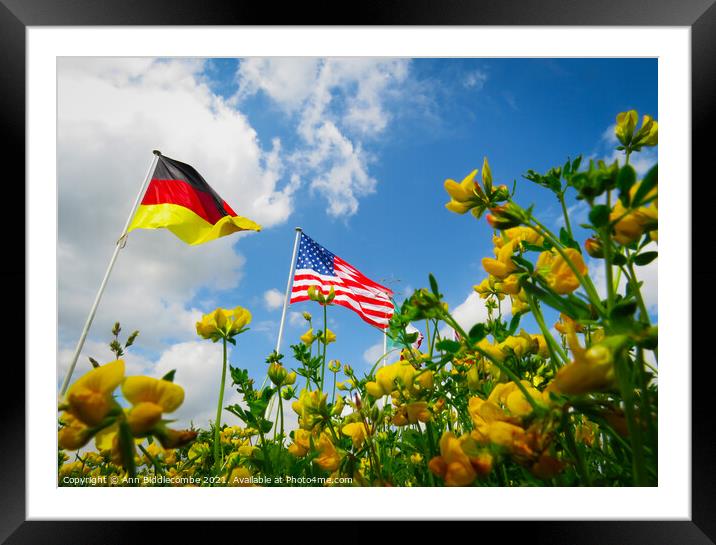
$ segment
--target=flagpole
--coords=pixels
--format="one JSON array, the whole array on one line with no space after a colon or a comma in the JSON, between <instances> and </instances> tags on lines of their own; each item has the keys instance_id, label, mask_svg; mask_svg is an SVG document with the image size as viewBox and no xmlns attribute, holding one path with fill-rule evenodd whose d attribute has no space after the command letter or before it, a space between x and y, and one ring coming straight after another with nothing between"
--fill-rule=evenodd
<instances>
[{"instance_id":1,"label":"flagpole","mask_svg":"<svg viewBox=\"0 0 716 545\"><path fill-rule=\"evenodd\" d=\"M280 347L282 339L286 315L290 296L292 279L294 274L294 268L299 241L302 228L300 227L295 227L296 233L293 250L289 271L284 300L276 348L276 353L280 353Z\"/></svg>"},{"instance_id":2,"label":"flagpole","mask_svg":"<svg viewBox=\"0 0 716 545\"><path fill-rule=\"evenodd\" d=\"M71 360L70 364L62 385L60 393L63 397L67 390L79 356L84 344L97 310L98 305L105 289L109 277L118 256L119 252L126 244L127 231L148 185L157 163L158 159L161 154L160 150L153 150L153 157L147 172L143 183L138 193L130 213L120 236L116 243L115 248L97 293Z\"/></svg>"}]
</instances>

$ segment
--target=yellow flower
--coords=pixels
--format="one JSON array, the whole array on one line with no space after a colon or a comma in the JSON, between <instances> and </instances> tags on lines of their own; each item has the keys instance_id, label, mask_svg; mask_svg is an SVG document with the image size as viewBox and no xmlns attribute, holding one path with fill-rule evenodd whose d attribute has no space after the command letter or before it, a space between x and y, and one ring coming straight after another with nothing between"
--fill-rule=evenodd
<instances>
[{"instance_id":1,"label":"yellow flower","mask_svg":"<svg viewBox=\"0 0 716 545\"><path fill-rule=\"evenodd\" d=\"M355 449L359 449L362 445L368 433L366 426L361 422L355 422L344 425L341 431L343 434L350 437L352 441L353 445Z\"/></svg>"},{"instance_id":2,"label":"yellow flower","mask_svg":"<svg viewBox=\"0 0 716 545\"><path fill-rule=\"evenodd\" d=\"M479 294L482 299L486 299L492 295L496 296L500 300L504 299L504 294L502 288L503 285L501 281L490 275L479 284L473 286L474 291Z\"/></svg>"},{"instance_id":3,"label":"yellow flower","mask_svg":"<svg viewBox=\"0 0 716 545\"><path fill-rule=\"evenodd\" d=\"M184 390L179 386L171 382L143 376L131 376L126 378L122 386L123 395L133 406L127 414L127 421L133 435L137 436L148 432L154 428L160 421L163 413L170 413L174 411L184 402Z\"/></svg>"},{"instance_id":4,"label":"yellow flower","mask_svg":"<svg viewBox=\"0 0 716 545\"><path fill-rule=\"evenodd\" d=\"M557 331L565 336L569 332L570 328L576 332L580 332L584 331L584 327L580 324L579 324L570 317L560 312L560 320L556 322L554 326Z\"/></svg>"},{"instance_id":5,"label":"yellow flower","mask_svg":"<svg viewBox=\"0 0 716 545\"><path fill-rule=\"evenodd\" d=\"M418 422L428 422L431 418L431 414L428 408L428 403L424 401L419 401L410 403L405 406L407 411L407 416L409 423L414 424Z\"/></svg>"},{"instance_id":6,"label":"yellow flower","mask_svg":"<svg viewBox=\"0 0 716 545\"><path fill-rule=\"evenodd\" d=\"M428 467L434 474L442 478L447 486L466 486L472 483L477 478L477 474L471 463L470 458L466 455L461 446L462 441L451 432L445 432L440 441L440 455L430 460Z\"/></svg>"},{"instance_id":7,"label":"yellow flower","mask_svg":"<svg viewBox=\"0 0 716 545\"><path fill-rule=\"evenodd\" d=\"M288 372L279 362L274 362L269 365L268 372L268 376L274 385L279 386L288 386L294 384L296 379L296 372Z\"/></svg>"},{"instance_id":8,"label":"yellow flower","mask_svg":"<svg viewBox=\"0 0 716 545\"><path fill-rule=\"evenodd\" d=\"M658 205L656 200L629 212L618 199L610 214L610 221L620 220L614 225L614 240L620 244L626 245L639 239L645 231L655 231L658 224ZM658 194L658 190L655 186L646 196L645 199L655 199ZM631 187L629 192L633 200L641 182L638 182Z\"/></svg>"},{"instance_id":9,"label":"yellow flower","mask_svg":"<svg viewBox=\"0 0 716 545\"><path fill-rule=\"evenodd\" d=\"M513 316L529 311L530 307L527 298L526 292L522 288L517 295L510 295L510 298L512 306L511 311Z\"/></svg>"},{"instance_id":10,"label":"yellow flower","mask_svg":"<svg viewBox=\"0 0 716 545\"><path fill-rule=\"evenodd\" d=\"M587 349L580 346L574 330L568 326L567 343L574 357L574 361L560 368L547 390L574 395L604 390L614 386L615 380L612 352L605 342L596 344Z\"/></svg>"},{"instance_id":11,"label":"yellow flower","mask_svg":"<svg viewBox=\"0 0 716 545\"><path fill-rule=\"evenodd\" d=\"M533 409L531 405L523 393L515 382L511 382L496 385L488 398L488 402L503 406L508 410L510 415L521 418L532 413ZM522 385L533 400L538 403L542 402L542 393L535 389L529 381L525 380L520 380Z\"/></svg>"},{"instance_id":12,"label":"yellow flower","mask_svg":"<svg viewBox=\"0 0 716 545\"><path fill-rule=\"evenodd\" d=\"M487 354L490 357L500 363L505 360L505 354L497 343L493 344L485 337L477 343L477 347Z\"/></svg>"},{"instance_id":13,"label":"yellow flower","mask_svg":"<svg viewBox=\"0 0 716 545\"><path fill-rule=\"evenodd\" d=\"M120 359L91 370L77 380L69 389L67 393L67 402L71 413L82 422L89 426L98 426L111 410L119 406L113 398L112 393L123 380L125 367L124 361Z\"/></svg>"},{"instance_id":14,"label":"yellow flower","mask_svg":"<svg viewBox=\"0 0 716 545\"><path fill-rule=\"evenodd\" d=\"M327 397L327 393L323 393L319 390L309 391L304 388L299 395L299 399L292 403L292 408L298 414L300 427L307 430L312 429L323 420L324 415L327 415L327 407L326 403Z\"/></svg>"},{"instance_id":15,"label":"yellow flower","mask_svg":"<svg viewBox=\"0 0 716 545\"><path fill-rule=\"evenodd\" d=\"M91 430L71 413L64 413L60 420L64 426L58 431L58 445L60 449L73 450L77 450L86 444L90 439L92 435Z\"/></svg>"},{"instance_id":16,"label":"yellow flower","mask_svg":"<svg viewBox=\"0 0 716 545\"><path fill-rule=\"evenodd\" d=\"M325 333L320 337L320 341L326 343L324 344L329 344L336 341L336 335L329 329L327 329Z\"/></svg>"},{"instance_id":17,"label":"yellow flower","mask_svg":"<svg viewBox=\"0 0 716 545\"><path fill-rule=\"evenodd\" d=\"M537 350L537 347L534 340L523 330L519 336L510 336L498 345L501 350L505 353L508 354L512 352L518 357L522 357Z\"/></svg>"},{"instance_id":18,"label":"yellow flower","mask_svg":"<svg viewBox=\"0 0 716 545\"><path fill-rule=\"evenodd\" d=\"M503 280L517 269L517 267L511 259L514 251L515 241L510 241L500 248L496 248L496 259L487 257L482 259L482 265L487 272L498 279Z\"/></svg>"},{"instance_id":19,"label":"yellow flower","mask_svg":"<svg viewBox=\"0 0 716 545\"><path fill-rule=\"evenodd\" d=\"M311 433L304 429L297 429L293 431L293 443L288 448L289 453L296 457L304 457L310 448L310 443Z\"/></svg>"},{"instance_id":20,"label":"yellow flower","mask_svg":"<svg viewBox=\"0 0 716 545\"><path fill-rule=\"evenodd\" d=\"M513 295L517 295L521 290L519 279L520 281L519 275L512 274L508 276L503 280L502 287L503 292L507 294Z\"/></svg>"},{"instance_id":21,"label":"yellow flower","mask_svg":"<svg viewBox=\"0 0 716 545\"><path fill-rule=\"evenodd\" d=\"M335 448L328 435L324 432L320 437L316 446L319 455L315 459L316 464L324 470L330 472L334 471L338 468L340 461L340 456Z\"/></svg>"},{"instance_id":22,"label":"yellow flower","mask_svg":"<svg viewBox=\"0 0 716 545\"><path fill-rule=\"evenodd\" d=\"M617 114L617 124L615 128L615 133L620 143L625 146L631 145L635 150L642 146L656 146L658 143L658 123L650 115L644 115L642 119L642 124L639 130L635 133L636 126L638 119L638 113L634 110Z\"/></svg>"},{"instance_id":23,"label":"yellow flower","mask_svg":"<svg viewBox=\"0 0 716 545\"><path fill-rule=\"evenodd\" d=\"M509 241L525 242L536 245L543 245L543 237L537 233L534 229L522 226L515 227L504 230L503 232Z\"/></svg>"},{"instance_id":24,"label":"yellow flower","mask_svg":"<svg viewBox=\"0 0 716 545\"><path fill-rule=\"evenodd\" d=\"M312 344L317 338L313 333L313 328L309 328L300 338L301 342L302 342L307 346L311 346Z\"/></svg>"},{"instance_id":25,"label":"yellow flower","mask_svg":"<svg viewBox=\"0 0 716 545\"><path fill-rule=\"evenodd\" d=\"M231 338L242 332L247 325L251 322L252 317L250 312L242 307L238 306L233 309L227 309L217 308L212 312L203 316L201 321L196 323L196 330L198 335L205 339L210 339L215 341L221 338Z\"/></svg>"},{"instance_id":26,"label":"yellow flower","mask_svg":"<svg viewBox=\"0 0 716 545\"><path fill-rule=\"evenodd\" d=\"M541 335L534 334L530 336L538 343L538 347L537 354L544 358L548 357L549 353L545 337Z\"/></svg>"},{"instance_id":27,"label":"yellow flower","mask_svg":"<svg viewBox=\"0 0 716 545\"><path fill-rule=\"evenodd\" d=\"M445 180L444 185L445 189L451 198L450 202L445 205L447 209L455 213L463 214L479 204L476 194L476 191L482 192L478 184L473 181L479 170L476 169L469 174L459 183L451 179Z\"/></svg>"},{"instance_id":28,"label":"yellow flower","mask_svg":"<svg viewBox=\"0 0 716 545\"><path fill-rule=\"evenodd\" d=\"M630 143L638 120L638 114L634 109L627 112L622 112L617 115L616 119L615 134L621 144L626 145Z\"/></svg>"},{"instance_id":29,"label":"yellow flower","mask_svg":"<svg viewBox=\"0 0 716 545\"><path fill-rule=\"evenodd\" d=\"M536 266L538 272L546 280L548 284L556 293L561 294L571 293L579 287L579 280L572 269L562 256L552 249L541 253L537 261ZM588 270L583 260L581 253L573 248L565 248L563 251L581 275L585 275Z\"/></svg>"}]
</instances>

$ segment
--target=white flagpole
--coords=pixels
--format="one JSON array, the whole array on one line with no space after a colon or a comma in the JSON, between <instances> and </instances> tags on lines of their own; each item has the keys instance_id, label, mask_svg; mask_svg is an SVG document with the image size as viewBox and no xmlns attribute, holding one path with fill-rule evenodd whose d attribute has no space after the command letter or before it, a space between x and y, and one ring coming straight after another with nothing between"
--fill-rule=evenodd
<instances>
[{"instance_id":1,"label":"white flagpole","mask_svg":"<svg viewBox=\"0 0 716 545\"><path fill-rule=\"evenodd\" d=\"M161 152L157 150L153 150L154 155L151 162L146 175L124 227L121 235L116 243L115 248L96 296L76 347L69 367L63 382L60 393L63 397L68 388L78 358L84 344L93 320L95 316L99 302L102 296L119 252L126 245L127 231L138 207L153 173Z\"/></svg>"},{"instance_id":2,"label":"white flagpole","mask_svg":"<svg viewBox=\"0 0 716 545\"><path fill-rule=\"evenodd\" d=\"M280 349L283 333L287 309L290 297L291 287L293 277L297 251L300 237L302 231L302 227L295 227L296 233L293 250L289 271L284 300L280 325L276 347L276 353L280 353Z\"/></svg>"}]
</instances>

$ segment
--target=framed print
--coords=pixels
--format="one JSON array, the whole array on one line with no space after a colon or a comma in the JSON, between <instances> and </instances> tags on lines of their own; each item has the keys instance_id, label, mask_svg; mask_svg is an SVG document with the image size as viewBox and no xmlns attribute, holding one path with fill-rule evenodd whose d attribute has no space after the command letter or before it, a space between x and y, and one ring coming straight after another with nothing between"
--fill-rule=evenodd
<instances>
[{"instance_id":1,"label":"framed print","mask_svg":"<svg viewBox=\"0 0 716 545\"><path fill-rule=\"evenodd\" d=\"M708 408L709 368L692 355L692 334L709 322L692 317L691 293L708 294L709 268L690 265L709 245L690 242L707 228L689 220L709 217L691 206L692 179L704 179L713 114L716 7L696 0L679 6L569 3L444 6L379 4L352 20L307 27L306 12L292 20L268 19L254 7L176 11L159 2L139 8L4 2L2 9L7 164L19 165L26 191L8 198L25 201L25 251L15 233L6 238L18 257L4 274L9 286L25 278L25 373L8 364L5 457L3 535L11 543L64 540L125 542L142 534L136 520L241 520L366 519L499 521L513 532L550 542L617 543L713 542L713 455ZM20 345L9 319L7 346ZM8 205L8 228L22 221Z\"/></svg>"}]
</instances>

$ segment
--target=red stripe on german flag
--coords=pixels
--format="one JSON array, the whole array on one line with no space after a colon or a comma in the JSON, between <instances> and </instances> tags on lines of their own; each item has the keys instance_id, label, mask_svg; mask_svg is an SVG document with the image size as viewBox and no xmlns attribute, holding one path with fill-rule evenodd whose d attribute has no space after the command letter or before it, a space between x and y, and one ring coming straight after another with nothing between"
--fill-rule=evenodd
<instances>
[{"instance_id":1,"label":"red stripe on german flag","mask_svg":"<svg viewBox=\"0 0 716 545\"><path fill-rule=\"evenodd\" d=\"M247 218L237 215L225 201L219 197L198 172L191 166L160 155L152 178L128 231L138 228L166 228L186 243L192 245L200 244L238 231L249 230L259 231L261 226Z\"/></svg>"}]
</instances>

